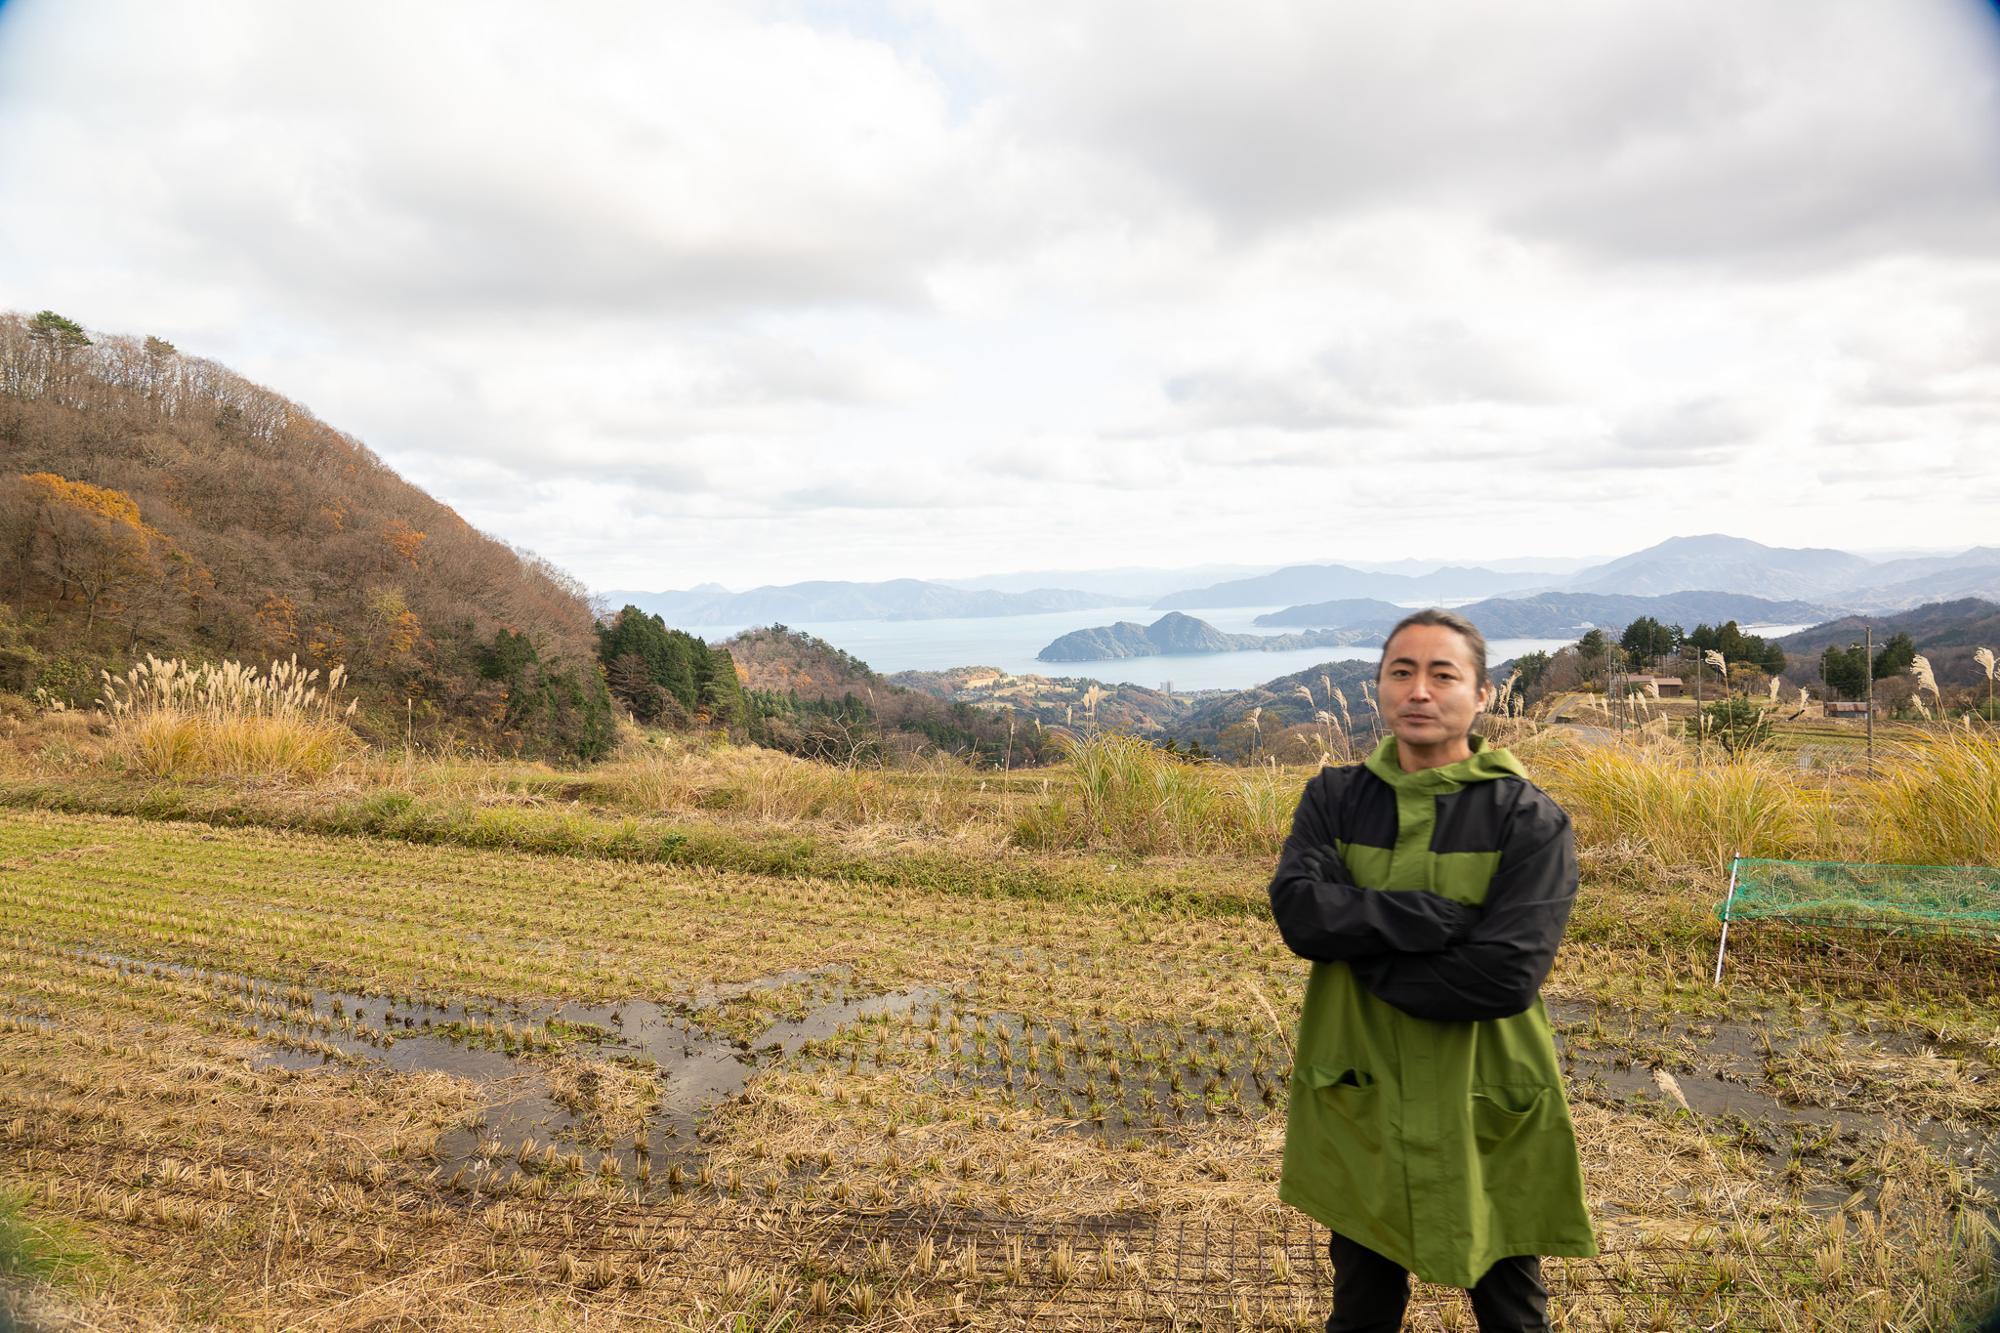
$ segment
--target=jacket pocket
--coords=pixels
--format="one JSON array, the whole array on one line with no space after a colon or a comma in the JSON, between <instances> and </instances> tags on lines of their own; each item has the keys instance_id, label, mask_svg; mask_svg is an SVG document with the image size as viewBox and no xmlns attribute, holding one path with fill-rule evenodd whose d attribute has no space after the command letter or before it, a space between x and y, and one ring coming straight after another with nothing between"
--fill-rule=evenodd
<instances>
[{"instance_id":1,"label":"jacket pocket","mask_svg":"<svg viewBox=\"0 0 2000 1333\"><path fill-rule=\"evenodd\" d=\"M1372 1075L1357 1068L1332 1068L1306 1064L1300 1068L1299 1078L1307 1090L1319 1133L1329 1138L1357 1142L1372 1153L1380 1152L1383 1140L1379 1091Z\"/></svg>"},{"instance_id":2,"label":"jacket pocket","mask_svg":"<svg viewBox=\"0 0 2000 1333\"><path fill-rule=\"evenodd\" d=\"M1472 1119L1475 1136L1482 1151L1490 1150L1524 1133L1532 1133L1545 1119L1541 1113L1550 1096L1550 1088L1519 1085L1493 1085L1475 1089L1472 1093Z\"/></svg>"},{"instance_id":3,"label":"jacket pocket","mask_svg":"<svg viewBox=\"0 0 2000 1333\"><path fill-rule=\"evenodd\" d=\"M1307 1085L1314 1088L1341 1087L1373 1088L1375 1081L1373 1076L1356 1068L1347 1068L1337 1071L1322 1066L1308 1065L1301 1067L1300 1076Z\"/></svg>"},{"instance_id":4,"label":"jacket pocket","mask_svg":"<svg viewBox=\"0 0 2000 1333\"><path fill-rule=\"evenodd\" d=\"M1407 1194L1402 1177L1402 1164L1391 1134L1385 1089L1367 1071L1342 1064L1319 1066L1302 1064L1296 1068L1292 1085L1286 1141L1283 1184L1286 1196L1327 1223L1340 1218L1348 1228L1370 1234L1397 1235L1407 1226Z\"/></svg>"},{"instance_id":5,"label":"jacket pocket","mask_svg":"<svg viewBox=\"0 0 2000 1333\"><path fill-rule=\"evenodd\" d=\"M1582 1184L1573 1128L1560 1089L1543 1084L1474 1085L1471 1096L1472 1168L1492 1232L1514 1244L1528 1244L1573 1232L1579 1224L1588 1235L1588 1222L1582 1220Z\"/></svg>"}]
</instances>

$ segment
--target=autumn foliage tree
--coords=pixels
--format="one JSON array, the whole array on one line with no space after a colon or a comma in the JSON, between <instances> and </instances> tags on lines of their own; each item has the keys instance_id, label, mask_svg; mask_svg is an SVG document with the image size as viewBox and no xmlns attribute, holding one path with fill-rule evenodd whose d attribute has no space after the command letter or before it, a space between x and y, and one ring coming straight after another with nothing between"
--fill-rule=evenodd
<instances>
[{"instance_id":1,"label":"autumn foliage tree","mask_svg":"<svg viewBox=\"0 0 2000 1333\"><path fill-rule=\"evenodd\" d=\"M144 652L208 661L298 656L308 667L347 667L363 731L401 739L408 719L424 738L562 758L587 757L609 745L609 700L596 659L596 624L583 587L547 562L477 531L452 510L401 479L364 446L291 401L159 339L94 334L48 310L32 317L0 313L0 600L12 611L21 645L11 672L25 690L57 679L91 682L101 667L120 673ZM531 649L531 661L503 679L484 669L502 635Z\"/></svg>"},{"instance_id":2,"label":"autumn foliage tree","mask_svg":"<svg viewBox=\"0 0 2000 1333\"><path fill-rule=\"evenodd\" d=\"M135 634L142 625L134 610L168 614L195 609L208 574L162 532L145 522L135 501L121 491L63 477L53 472L36 472L0 479L0 546L8 552L5 592L31 606L39 602L58 615L81 608L86 639L103 619L120 618ZM157 613L146 627L157 630L162 625Z\"/></svg>"}]
</instances>

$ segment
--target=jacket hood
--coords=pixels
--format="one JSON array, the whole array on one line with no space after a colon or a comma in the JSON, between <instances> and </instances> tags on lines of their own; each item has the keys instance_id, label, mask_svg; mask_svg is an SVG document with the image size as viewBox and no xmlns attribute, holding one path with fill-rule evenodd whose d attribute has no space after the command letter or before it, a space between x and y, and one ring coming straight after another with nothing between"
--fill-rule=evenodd
<instances>
[{"instance_id":1,"label":"jacket hood","mask_svg":"<svg viewBox=\"0 0 2000 1333\"><path fill-rule=\"evenodd\" d=\"M1484 737L1474 733L1468 738L1473 753L1468 758L1446 765L1405 773L1399 762L1396 737L1385 735L1364 763L1371 772L1399 790L1452 790L1471 783L1509 776L1526 778L1526 771L1509 750L1491 745Z\"/></svg>"}]
</instances>

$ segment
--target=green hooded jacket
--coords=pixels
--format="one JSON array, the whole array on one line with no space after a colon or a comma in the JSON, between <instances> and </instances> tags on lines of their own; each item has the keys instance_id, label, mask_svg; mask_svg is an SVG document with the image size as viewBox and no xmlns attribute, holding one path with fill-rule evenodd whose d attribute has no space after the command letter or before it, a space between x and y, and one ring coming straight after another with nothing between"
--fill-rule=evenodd
<instances>
[{"instance_id":1,"label":"green hooded jacket","mask_svg":"<svg viewBox=\"0 0 2000 1333\"><path fill-rule=\"evenodd\" d=\"M1470 1289L1496 1260L1513 1255L1593 1256L1597 1251L1583 1195L1580 1162L1546 1012L1539 997L1577 890L1577 865L1569 819L1506 752L1473 735L1471 758L1440 767L1404 773L1390 736L1360 765L1325 769L1307 784L1270 889L1274 916L1289 947L1314 962L1297 1039L1280 1198L1430 1282Z\"/></svg>"}]
</instances>

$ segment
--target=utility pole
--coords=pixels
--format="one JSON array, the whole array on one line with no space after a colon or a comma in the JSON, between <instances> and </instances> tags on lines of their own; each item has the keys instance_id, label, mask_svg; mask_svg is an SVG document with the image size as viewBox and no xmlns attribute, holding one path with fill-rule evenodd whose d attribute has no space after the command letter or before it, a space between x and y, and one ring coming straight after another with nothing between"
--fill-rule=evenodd
<instances>
[{"instance_id":1,"label":"utility pole","mask_svg":"<svg viewBox=\"0 0 2000 1333\"><path fill-rule=\"evenodd\" d=\"M1872 624L1865 627L1865 640L1864 653L1867 688L1866 697L1867 760L1870 773L1873 773L1875 708L1873 681Z\"/></svg>"}]
</instances>

